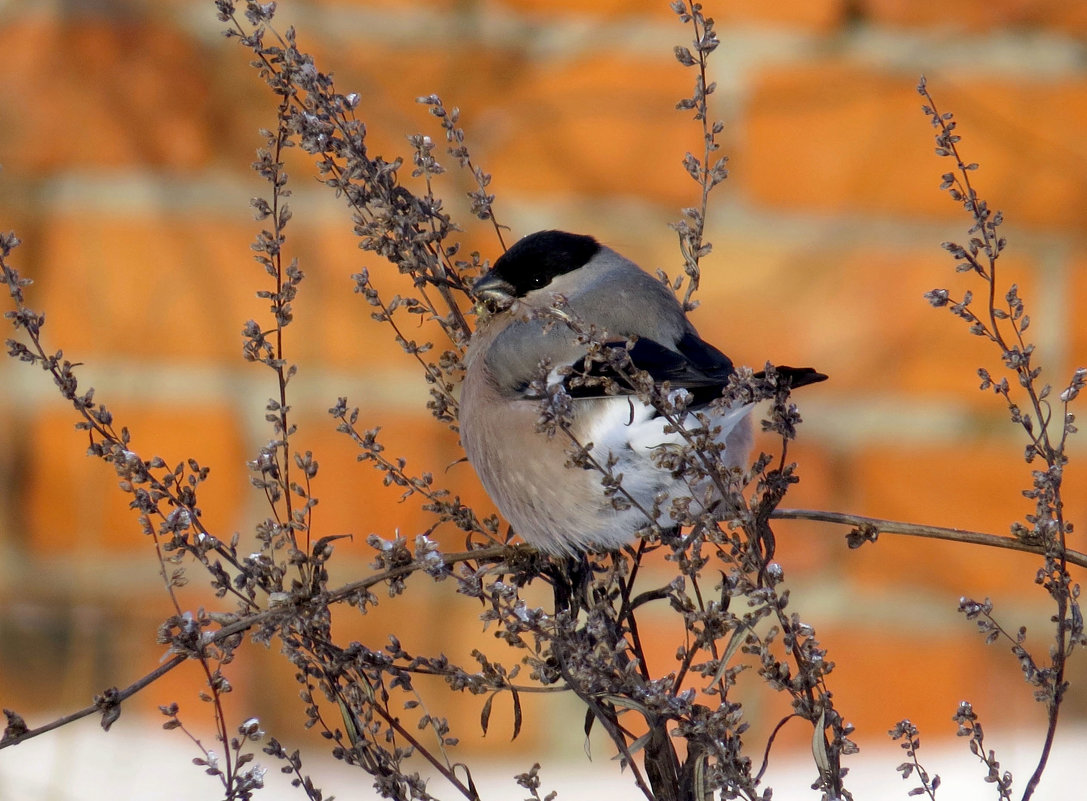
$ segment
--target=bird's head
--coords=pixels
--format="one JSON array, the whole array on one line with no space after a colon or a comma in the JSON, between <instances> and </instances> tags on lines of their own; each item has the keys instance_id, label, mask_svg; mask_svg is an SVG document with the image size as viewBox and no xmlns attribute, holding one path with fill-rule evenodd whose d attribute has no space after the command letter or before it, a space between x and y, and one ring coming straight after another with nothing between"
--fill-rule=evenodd
<instances>
[{"instance_id":1,"label":"bird's head","mask_svg":"<svg viewBox=\"0 0 1087 801\"><path fill-rule=\"evenodd\" d=\"M547 230L531 234L521 239L495 261L492 269L476 282L472 290L477 302L493 313L507 308L516 300L524 298L533 292L547 288L555 278L574 272L588 263L600 252L601 246L593 237L554 230Z\"/></svg>"}]
</instances>

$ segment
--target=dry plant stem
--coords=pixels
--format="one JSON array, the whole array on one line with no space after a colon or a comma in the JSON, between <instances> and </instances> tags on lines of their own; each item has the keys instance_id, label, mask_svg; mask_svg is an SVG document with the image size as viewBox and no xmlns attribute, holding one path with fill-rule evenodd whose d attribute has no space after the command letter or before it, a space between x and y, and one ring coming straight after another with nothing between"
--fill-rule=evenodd
<instances>
[{"instance_id":1,"label":"dry plant stem","mask_svg":"<svg viewBox=\"0 0 1087 801\"><path fill-rule=\"evenodd\" d=\"M445 322L443 317L429 300L425 291L420 291L434 318L438 320L453 345L463 349L463 344L470 336L470 328L459 306L455 301L448 287L449 275L457 275L455 270L441 269L435 279L441 294L448 307L449 313L456 323L456 335ZM330 164L330 171L341 185L350 181L337 164ZM355 198L348 195L348 203L357 214L365 216L366 210ZM443 254L435 253L432 246L427 246L437 265L446 258ZM466 293L467 288L462 285L460 289Z\"/></svg>"},{"instance_id":2,"label":"dry plant stem","mask_svg":"<svg viewBox=\"0 0 1087 801\"><path fill-rule=\"evenodd\" d=\"M682 299L683 308L689 312L697 305L693 298L700 281L700 259L712 251L712 244L703 239L710 192L727 177L726 157L713 157L720 147L716 137L724 128L724 123L718 120L710 121L708 97L716 90L716 84L708 79L708 58L720 44L712 19L702 14L702 5L692 0L675 0L670 5L681 21L692 25L694 52L683 46L674 47L674 54L678 62L685 67L695 67L697 72L692 96L679 101L675 107L680 110L694 110L694 120L700 123L704 150L700 160L688 151L684 156L683 165L686 172L700 186L700 198L698 207L683 209L681 219L669 225L677 232L683 263L683 270L689 280ZM682 286L682 277L678 277L670 286L677 293Z\"/></svg>"},{"instance_id":3,"label":"dry plant stem","mask_svg":"<svg viewBox=\"0 0 1087 801\"><path fill-rule=\"evenodd\" d=\"M214 709L214 719L217 731L217 738L223 745L223 753L225 765L225 770L220 777L224 787L228 790L234 786L234 775L237 768L236 761L236 755L232 755L229 745L230 741L227 726L226 715L222 702L222 694L213 675L213 671L207 658L200 656L198 659L206 679Z\"/></svg>"},{"instance_id":4,"label":"dry plant stem","mask_svg":"<svg viewBox=\"0 0 1087 801\"><path fill-rule=\"evenodd\" d=\"M934 774L930 775L919 760L918 753L920 746L919 731L910 720L904 719L898 723L888 733L893 740L904 740L900 744L901 748L906 751L907 760L899 764L896 769L905 780L915 776L920 785L911 789L907 795L918 796L923 793L932 801L936 801L936 793L941 783L940 777Z\"/></svg>"},{"instance_id":5,"label":"dry plant stem","mask_svg":"<svg viewBox=\"0 0 1087 801\"><path fill-rule=\"evenodd\" d=\"M469 801L479 801L479 797L476 792L457 778L454 771L454 766L448 763L448 757L445 764L436 758L432 752L416 739L414 735L401 724L399 718L393 715L380 704L374 704L371 709L382 718L388 726L407 742L418 753L424 758Z\"/></svg>"},{"instance_id":6,"label":"dry plant stem","mask_svg":"<svg viewBox=\"0 0 1087 801\"><path fill-rule=\"evenodd\" d=\"M643 558L646 552L646 540L640 539L636 546L627 549L630 559L630 570L626 580L620 579L621 604L618 619L626 621L629 628L633 649L638 659L638 666L644 680L649 681L651 677L645 656L635 614L635 610L639 604L639 599L631 597ZM567 430L567 434L573 438ZM618 558L614 556L613 561Z\"/></svg>"},{"instance_id":7,"label":"dry plant stem","mask_svg":"<svg viewBox=\"0 0 1087 801\"><path fill-rule=\"evenodd\" d=\"M801 686L787 686L801 717L815 727L821 751L821 780L834 797L846 797L840 763L841 750L850 746L839 743L845 735L821 671L823 653L800 632L765 574L773 557L773 535L767 524L784 488L767 485L765 495L756 508L742 507L748 512L741 523L755 567L756 583L761 591L768 593L766 607L772 610L785 637L786 647L798 673L815 679ZM610 367L632 387L645 387L638 397L655 405L659 412L684 439L706 475L711 476L723 498L731 498L738 492L715 468L713 454L707 453L707 443L687 429L679 415L667 407L667 401L657 396L659 390L645 374L632 366L624 351L611 349L567 314L560 321L592 344L603 348ZM576 441L560 418L558 426L574 444L572 463L600 472L607 485L633 503L620 481L615 481L608 466L599 464L581 444ZM773 396L783 415L790 410L787 388L771 384L769 378L760 390ZM627 742L595 705L585 699L623 754ZM702 645L689 649L679 669L679 677L685 675ZM735 555L718 546L718 553L723 564L735 563ZM693 585L700 610L705 611L696 576L687 576ZM777 474L785 470L785 447L779 459ZM712 640L708 651L717 659L717 643ZM695 414L703 431L709 422ZM653 781L653 790L661 792L660 781ZM678 690L680 678L672 683L674 693ZM548 412L548 403L545 399L541 410ZM650 519L654 518L644 509L640 509ZM666 757L666 752L661 750L657 756ZM751 640L769 647L755 637ZM828 732L834 733L834 740L829 739ZM647 743L647 761L650 756Z\"/></svg>"},{"instance_id":8,"label":"dry plant stem","mask_svg":"<svg viewBox=\"0 0 1087 801\"><path fill-rule=\"evenodd\" d=\"M446 109L439 96L432 94L427 96L417 98L417 102L430 106L431 113L439 119L449 144L448 151L449 155L456 159L459 165L470 172L477 187L477 191L468 193L469 198L473 201L472 211L477 218L491 223L502 251L507 250L502 232L503 226L498 221L493 210L494 196L486 192L492 177L474 163L467 148L463 129L457 127L460 111L456 106L451 110Z\"/></svg>"},{"instance_id":9,"label":"dry plant stem","mask_svg":"<svg viewBox=\"0 0 1087 801\"><path fill-rule=\"evenodd\" d=\"M454 346L461 348L471 335L470 328L459 307L449 292L442 292L443 299L447 302L449 315L454 322L451 329L444 316L431 304L429 310L438 321ZM345 142L351 141L356 135L346 127L342 111L337 109L329 115ZM353 179L347 177L339 166L329 159L325 162L341 188L351 185ZM281 71L258 48L248 45L253 49L263 68L273 75L282 75ZM271 32L282 48L293 46L266 19L261 22L261 27ZM301 114L307 111L305 103L299 96L299 92L293 91L286 98ZM363 217L367 216L367 209L359 204L351 192L345 192L348 203L355 212ZM228 18L237 34L246 42L247 38L244 26L231 13ZM451 276L457 276L456 269L442 271L441 276L431 276L439 286L444 286ZM445 260L445 254L434 250L433 244L426 244L435 264ZM390 202L390 207L396 205Z\"/></svg>"},{"instance_id":10,"label":"dry plant stem","mask_svg":"<svg viewBox=\"0 0 1087 801\"><path fill-rule=\"evenodd\" d=\"M22 288L27 283L6 263L6 257L18 242L9 236L0 252L0 266L18 312L7 314L30 338L32 349L9 340L10 353L37 365L51 374L66 399L70 401L83 418L82 427L90 432L92 452L113 463L121 475L135 473L138 465L140 479L150 486L158 499L150 504L164 527L169 523L169 517L162 512L160 505L166 499L177 509L186 511L188 527L200 533L206 542L216 542L213 550L237 569L243 568L229 551L208 534L199 520L194 495L191 504L182 499L180 480L177 493L151 473L151 463L145 463L129 450L130 440L126 429L118 435L112 425L112 417L103 406L93 404L91 391L81 395L77 393L77 383L70 363L61 361L61 354L47 355L41 342L41 328L45 320L24 305ZM224 745L225 771L219 774L227 789L234 786L236 763L229 747L229 736L216 669L202 649L196 656L208 682L209 699L213 705L217 735ZM177 584L168 574L166 557L159 537L170 529L158 529L150 523L150 509L140 505L143 528L152 536L167 592L179 617L181 606L175 591ZM107 708L96 703L90 710L99 709L103 712L102 725L108 729L119 712L119 702L181 662L171 662L132 685L124 695L109 691L102 696L110 700ZM231 591L241 600L243 609L253 609L252 601L228 585L224 593ZM7 740L4 746L27 739L25 735ZM210 567L205 555L201 552L203 565ZM134 492L134 484L126 479L129 490ZM90 713L85 710L72 720ZM37 733L55 728L52 724Z\"/></svg>"},{"instance_id":11,"label":"dry plant stem","mask_svg":"<svg viewBox=\"0 0 1087 801\"><path fill-rule=\"evenodd\" d=\"M267 402L265 419L273 425L274 438L262 451L262 458L255 463L261 474L260 484L275 521L277 532L284 532L293 551L299 548L297 532L305 523L296 519L290 441L294 432L290 423L287 385L297 369L285 359L285 329L293 320L292 304L303 276L295 260L287 268L283 261L286 239L285 228L292 214L285 199L291 195L283 162L283 151L291 145L291 135L287 125L288 98L282 98L277 113L277 128L264 134L270 148L259 148L253 168L270 186L271 203L261 197L251 200L258 220L271 220L270 226L259 232L252 246L257 261L274 281L274 291L259 290L256 296L270 301L270 309L274 323L274 341L269 343L266 331L254 321L248 321L244 331L246 341L243 350L246 359L264 364L276 373L278 397ZM301 562L298 566L301 581L308 584L307 565ZM306 553L310 551L309 530L306 526Z\"/></svg>"},{"instance_id":12,"label":"dry plant stem","mask_svg":"<svg viewBox=\"0 0 1087 801\"><path fill-rule=\"evenodd\" d=\"M29 729L16 736L5 739L0 743L0 750L20 743L59 728L93 714L103 710L98 704L93 704L82 709L59 718L35 729ZM118 690L114 696L118 704L139 692L169 672L189 659L189 655L179 654L172 657L157 668L122 690Z\"/></svg>"},{"instance_id":13,"label":"dry plant stem","mask_svg":"<svg viewBox=\"0 0 1087 801\"><path fill-rule=\"evenodd\" d=\"M385 456L383 452L375 446L376 438L373 432L360 433L355 425L357 418L357 409L348 410L345 398L340 398L337 405L329 411L340 424L337 430L348 435L363 453L357 458L373 462L374 467L380 470L398 486L408 488L402 498L414 493L420 494L435 508L444 503L446 495L444 490L434 491L424 479L407 474L404 465ZM493 536L480 522L473 511L465 509L468 518L458 520L458 527L470 534L479 534L492 544L498 544Z\"/></svg>"},{"instance_id":14,"label":"dry plant stem","mask_svg":"<svg viewBox=\"0 0 1087 801\"><path fill-rule=\"evenodd\" d=\"M799 691L793 687L790 691L794 698L802 697L806 704L807 714L801 712L799 716L805 719L814 727L813 748L821 747L821 758L816 760L825 790L829 790L832 798L849 797L842 783L841 750L828 737L827 731L832 727L826 720L827 711L833 712L832 696L825 681L825 676L814 663L815 659L822 659L823 653L810 654L802 645L803 638L783 604L772 601L770 605L782 631L787 634L786 640L790 653L799 673L818 677L816 683L803 686ZM766 571L773 556L773 536L766 519L756 519L745 529L753 548L757 548L760 560L759 577L760 584L766 582ZM833 729L836 735L842 734L837 727ZM774 585L766 583L764 588L769 589ZM773 518L773 508L768 514ZM767 754L771 747L768 741ZM765 550L760 546L767 545Z\"/></svg>"},{"instance_id":15,"label":"dry plant stem","mask_svg":"<svg viewBox=\"0 0 1087 801\"><path fill-rule=\"evenodd\" d=\"M368 272L358 274L356 280L371 305L380 309L382 320L391 326L397 343L410 352L422 368L428 381L433 385L439 387L443 386L444 378L439 368L435 365L426 361L417 347L409 347L410 340L405 335L393 315L393 311L380 296L377 289L370 280ZM458 409L457 399L451 397L449 402L452 409Z\"/></svg>"},{"instance_id":16,"label":"dry plant stem","mask_svg":"<svg viewBox=\"0 0 1087 801\"><path fill-rule=\"evenodd\" d=\"M442 258L434 262L436 283L439 292L462 333L469 332L470 327L453 295L450 285L449 274L457 274L451 265L446 264L443 251ZM421 174L425 182L427 200L435 201L432 178L438 165L429 154L429 148L421 144L415 161L419 166L415 174ZM437 238L440 234L436 219L432 216L429 221L431 231ZM425 284L421 284L417 287L428 306L434 306L427 296ZM422 141L429 145L430 140L427 136Z\"/></svg>"},{"instance_id":17,"label":"dry plant stem","mask_svg":"<svg viewBox=\"0 0 1087 801\"><path fill-rule=\"evenodd\" d=\"M1031 442L1024 455L1028 463L1039 457L1045 462L1045 470L1035 470L1033 487L1023 493L1035 501L1035 512L1027 517L1033 528L1016 523L1012 533L1038 544L1045 560L1035 579L1048 593L1056 605L1054 642L1048 663L1041 671L1029 672L1030 661L1024 669L1025 679L1036 687L1035 698L1046 705L1048 720L1047 733L1038 762L1023 792L1023 801L1032 797L1042 777L1051 752L1065 689L1066 662L1075 646L1087 643L1078 602L1079 587L1073 583L1067 569L1070 560L1065 537L1072 527L1065 521L1062 492L1068 435L1077 431L1068 405L1082 390L1087 369L1078 369L1066 390L1061 393L1060 439L1055 444L1049 429L1053 416L1049 384L1036 383L1042 368L1032 366L1033 347L1022 335L1031 322L1014 283L1006 290L1006 309L997 306L997 261L1007 243L996 231L1004 216L991 210L972 185L969 173L979 165L965 162L958 149L957 125L952 114L939 112L922 75L917 91L925 100L922 109L936 130L936 155L954 160L956 170L944 173L942 187L973 219L968 246L944 242L944 247L958 262L956 270L975 272L987 285L987 322L969 309L973 297L969 291L949 311L971 324L971 333L987 338L999 347L1004 368L1016 375L1017 383L1029 400L1030 413L1024 414L1012 397L1008 378L994 379L987 369L979 369L982 390L991 389L1005 400L1012 420L1022 428ZM935 307L948 306L949 292L937 289L925 295ZM1009 325L1015 341L1010 341L1006 334Z\"/></svg>"},{"instance_id":18,"label":"dry plant stem","mask_svg":"<svg viewBox=\"0 0 1087 801\"><path fill-rule=\"evenodd\" d=\"M711 155L716 148L708 117L708 75L707 65L709 51L707 45L716 45L716 37L707 43L703 41L708 30L701 15L692 15L692 27L694 31L699 72L697 98L697 111L696 118L701 122L703 130L703 157L699 177L701 191L699 211L699 219L704 222L708 208L708 198L713 185L711 181L710 162ZM689 280L683 299L684 309L690 308L693 296L699 286L700 270L695 269L688 272ZM684 253L688 260L698 269L700 259L700 250L702 243L702 226L698 226L693 243L696 247L689 252Z\"/></svg>"},{"instance_id":19,"label":"dry plant stem","mask_svg":"<svg viewBox=\"0 0 1087 801\"><path fill-rule=\"evenodd\" d=\"M285 365L284 328L286 319L276 325L276 351L274 364L279 393L278 421L276 425L280 431L282 460L281 470L286 523L292 545L298 547L295 532L291 479L290 428L288 418L289 409L287 391L289 376ZM287 208L283 200L286 173L280 169L269 179L272 186L272 216L273 234L276 247L271 257L275 267L276 294L273 308L278 318L284 315L283 286L284 272L282 246L285 238L283 230ZM289 137L285 124L285 107L289 100L285 97L281 109L277 114L278 126L276 134L274 161L277 166L282 165L282 156L284 144ZM310 550L310 530L306 527L306 552ZM273 503L273 512L278 515L278 510ZM302 579L306 581L302 565L303 574Z\"/></svg>"},{"instance_id":20,"label":"dry plant stem","mask_svg":"<svg viewBox=\"0 0 1087 801\"><path fill-rule=\"evenodd\" d=\"M257 626L271 623L278 619L302 613L309 604L304 603L299 606L278 605L234 621L207 635L206 645L216 644ZM389 569L343 586L329 593L326 599L317 599L311 604L322 606L347 600L364 590L424 569L422 565L413 563ZM128 687L117 692L118 703L127 699L191 658L188 654L178 654ZM30 730L0 743L2 749L55 729L101 710L100 706L96 704L62 717L39 728ZM451 565L469 561L499 559L517 548L503 545L477 549L471 551L441 554L444 564ZM525 685L512 687L519 692L532 693L568 692L568 687L540 687Z\"/></svg>"},{"instance_id":21,"label":"dry plant stem","mask_svg":"<svg viewBox=\"0 0 1087 801\"><path fill-rule=\"evenodd\" d=\"M772 514L772 518L819 521L854 527L869 527L883 533L936 539L1012 550L1045 556L1045 547L1009 537L968 530L901 522L852 514L814 510L788 509L778 508ZM1067 549L1065 555L1068 563L1087 568L1087 554Z\"/></svg>"}]
</instances>

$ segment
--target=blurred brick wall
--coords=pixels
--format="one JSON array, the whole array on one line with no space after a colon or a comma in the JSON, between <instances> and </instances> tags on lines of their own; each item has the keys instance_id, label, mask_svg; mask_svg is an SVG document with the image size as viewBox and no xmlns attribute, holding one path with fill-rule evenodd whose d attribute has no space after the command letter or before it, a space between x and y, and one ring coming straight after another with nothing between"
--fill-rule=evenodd
<instances>
[{"instance_id":1,"label":"blurred brick wall","mask_svg":"<svg viewBox=\"0 0 1087 801\"><path fill-rule=\"evenodd\" d=\"M794 452L804 477L786 504L1004 533L1031 508L1018 491L1030 484L1021 439L994 398L977 392L976 367L999 367L991 350L921 298L933 286L966 287L938 243L965 236L967 221L937 186L946 165L932 155L932 133L913 87L922 71L941 105L957 112L966 156L982 165L976 184L1007 215L1005 274L1022 287L1045 376L1057 386L1087 360L1087 241L1087 6L1054 1L742 0L707 4L724 41L711 60L732 176L715 194L708 229L714 243L695 320L704 336L743 363L813 364L833 377L799 397L806 421ZM241 323L266 311L253 294L264 278L247 247L256 231L247 200L265 189L249 169L260 129L274 123L274 104L240 48L220 37L212 3L104 0L93 3L8 3L0 7L0 229L15 228L25 241L14 261L36 284L28 300L47 314L47 341L84 365L80 375L134 433L137 449L176 461L192 455L213 469L201 503L213 530L247 532L264 511L243 467L270 434L262 420L271 375L241 360ZM358 91L374 152L403 155L410 132L441 134L414 97L435 92L461 109L475 160L494 175L498 217L518 235L548 226L592 233L649 267L680 270L670 222L698 193L679 165L684 151L699 147L699 129L673 105L689 93L694 73L673 61L672 45L691 38L662 0L348 1L285 0L279 13L344 91ZM44 376L15 363L0 363L0 682L3 704L23 711L75 708L104 686L126 684L158 663L154 627L169 611L153 558L108 468L84 456L85 442ZM985 646L954 610L960 595L992 595L1009 624L1042 628L1048 614L1028 556L890 536L856 552L846 550L841 528L781 522L779 551L799 612L817 628L837 665L832 689L862 743L878 743L896 719L911 716L929 738L952 734L950 714L968 696L990 725L1041 727L1042 718L1009 653ZM321 535L353 532L356 540L338 544L341 580L365 570L367 534L417 533L428 519L363 465L324 412L339 394L362 406L364 426L382 425L386 444L466 497L485 501L454 440L424 413L425 384L352 292L351 272L386 268L355 248L348 214L292 153L293 207L288 246L306 271L287 354L301 366L294 397L299 449L313 449L321 464L315 522ZM476 629L474 606L423 583L370 619L343 618L344 635L379 640L399 619L443 621L413 632L418 647L464 655L474 644L497 647ZM284 735L301 719L291 674L273 655L234 666L238 720L256 710ZM562 710L528 709L530 726L512 749L580 751L579 716L571 703ZM141 709L175 699L194 707L195 670L145 694ZM1068 480L1070 519L1087 513L1087 482L1073 469ZM465 715L460 734L470 741L479 700L456 697L446 711ZM485 228L471 225L464 241L493 258L498 250ZM443 188L455 207L466 178L453 172ZM1082 718L1087 696L1076 688L1069 709ZM188 602L215 605L195 580ZM769 707L756 732L777 721Z\"/></svg>"}]
</instances>

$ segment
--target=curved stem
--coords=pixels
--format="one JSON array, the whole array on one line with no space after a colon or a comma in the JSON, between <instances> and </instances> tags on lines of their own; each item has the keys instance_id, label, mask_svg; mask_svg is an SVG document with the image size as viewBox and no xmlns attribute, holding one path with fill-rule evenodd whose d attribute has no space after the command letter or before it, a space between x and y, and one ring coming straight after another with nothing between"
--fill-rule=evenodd
<instances>
[{"instance_id":1,"label":"curved stem","mask_svg":"<svg viewBox=\"0 0 1087 801\"><path fill-rule=\"evenodd\" d=\"M893 521L859 515L815 510L779 509L770 514L772 518L810 520L850 526L870 526L883 533L930 538L1019 551L1046 556L1045 546L1032 544L1013 538L968 530ZM1068 563L1087 568L1087 554L1067 549L1064 555Z\"/></svg>"},{"instance_id":2,"label":"curved stem","mask_svg":"<svg viewBox=\"0 0 1087 801\"><path fill-rule=\"evenodd\" d=\"M5 738L0 744L0 750L15 745L51 731L100 711L101 707L97 704L93 704L82 709L64 716L35 729L29 729L17 735ZM177 654L150 673L142 677L128 687L116 693L116 702L120 703L138 692L189 659L187 654Z\"/></svg>"}]
</instances>

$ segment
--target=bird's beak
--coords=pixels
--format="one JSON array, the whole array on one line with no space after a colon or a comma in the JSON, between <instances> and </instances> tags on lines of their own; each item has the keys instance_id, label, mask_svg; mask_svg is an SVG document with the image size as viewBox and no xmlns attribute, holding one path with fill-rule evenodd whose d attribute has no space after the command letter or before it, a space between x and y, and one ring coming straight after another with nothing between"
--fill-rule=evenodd
<instances>
[{"instance_id":1,"label":"bird's beak","mask_svg":"<svg viewBox=\"0 0 1087 801\"><path fill-rule=\"evenodd\" d=\"M472 293L477 302L492 312L504 309L511 305L515 298L514 294L515 290L508 282L493 273L489 272L478 279L472 287Z\"/></svg>"}]
</instances>

